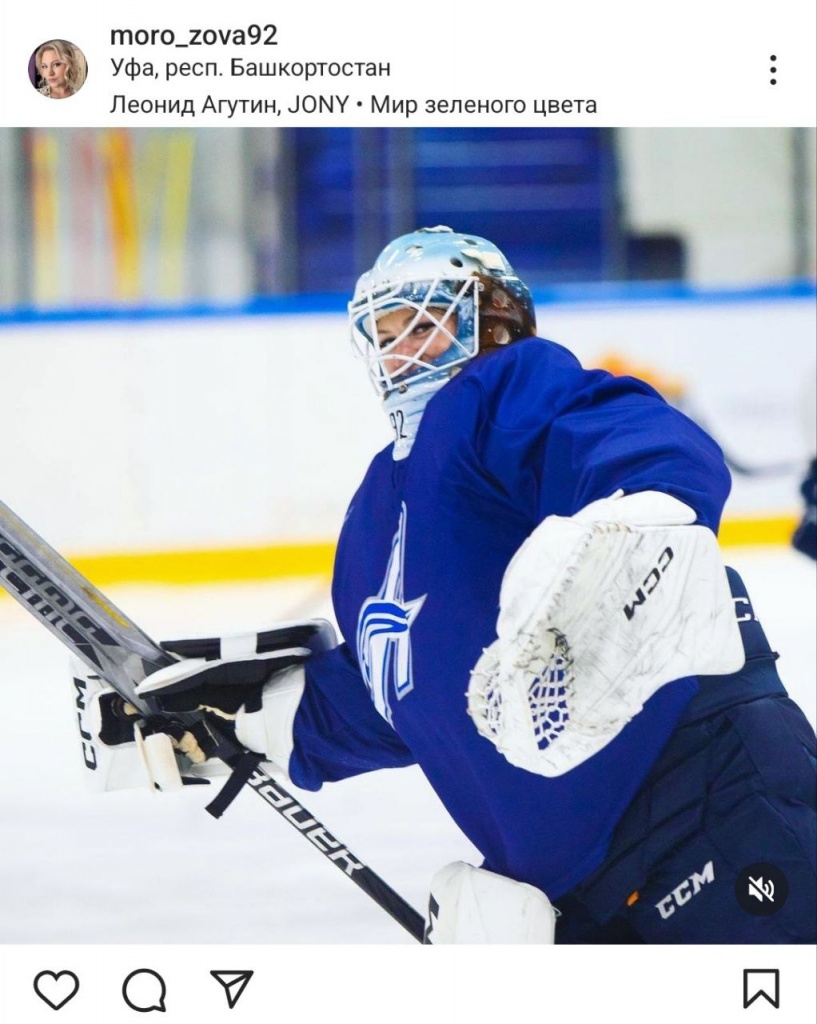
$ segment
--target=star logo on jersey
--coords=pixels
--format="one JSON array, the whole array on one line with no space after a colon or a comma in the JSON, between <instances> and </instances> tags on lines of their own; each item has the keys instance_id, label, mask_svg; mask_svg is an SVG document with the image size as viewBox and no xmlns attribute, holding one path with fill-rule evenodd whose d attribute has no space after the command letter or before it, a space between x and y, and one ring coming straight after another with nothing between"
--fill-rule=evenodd
<instances>
[{"instance_id":1,"label":"star logo on jersey","mask_svg":"<svg viewBox=\"0 0 817 1024\"><path fill-rule=\"evenodd\" d=\"M402 502L398 529L393 539L384 581L377 595L369 598L362 604L357 627L357 649L360 668L377 710L392 725L391 693L400 701L413 689L410 629L422 607L427 595L410 600L404 598L404 563L407 511L406 504Z\"/></svg>"}]
</instances>

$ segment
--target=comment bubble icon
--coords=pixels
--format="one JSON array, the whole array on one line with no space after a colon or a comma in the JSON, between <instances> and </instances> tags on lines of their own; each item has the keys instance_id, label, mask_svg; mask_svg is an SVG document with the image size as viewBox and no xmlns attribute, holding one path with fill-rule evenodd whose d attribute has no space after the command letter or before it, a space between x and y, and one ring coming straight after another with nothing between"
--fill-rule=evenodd
<instances>
[{"instance_id":1,"label":"comment bubble icon","mask_svg":"<svg viewBox=\"0 0 817 1024\"><path fill-rule=\"evenodd\" d=\"M154 1011L165 1012L166 985L161 975L150 969L144 968L133 971L129 974L123 983L122 990L123 999L130 1008L138 1012L149 1012Z\"/></svg>"}]
</instances>

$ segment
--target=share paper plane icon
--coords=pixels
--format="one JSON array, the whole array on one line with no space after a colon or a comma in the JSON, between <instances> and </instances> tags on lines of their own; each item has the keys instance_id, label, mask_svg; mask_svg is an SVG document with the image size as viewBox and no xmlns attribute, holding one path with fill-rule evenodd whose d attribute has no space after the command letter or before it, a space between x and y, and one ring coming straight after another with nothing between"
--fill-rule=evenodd
<instances>
[{"instance_id":1,"label":"share paper plane icon","mask_svg":"<svg viewBox=\"0 0 817 1024\"><path fill-rule=\"evenodd\" d=\"M254 971L217 971L213 970L209 973L224 987L229 1009L233 1008L244 991L249 981L253 975Z\"/></svg>"}]
</instances>

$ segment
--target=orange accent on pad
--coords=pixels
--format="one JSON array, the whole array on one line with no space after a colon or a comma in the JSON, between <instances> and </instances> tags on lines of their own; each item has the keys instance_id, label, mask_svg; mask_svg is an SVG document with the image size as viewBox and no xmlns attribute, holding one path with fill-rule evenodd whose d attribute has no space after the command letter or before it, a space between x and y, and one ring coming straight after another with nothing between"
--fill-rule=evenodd
<instances>
[{"instance_id":1,"label":"orange accent on pad","mask_svg":"<svg viewBox=\"0 0 817 1024\"><path fill-rule=\"evenodd\" d=\"M631 906L635 904L639 900L640 896L639 892L635 891L628 897L626 902L627 906Z\"/></svg>"}]
</instances>

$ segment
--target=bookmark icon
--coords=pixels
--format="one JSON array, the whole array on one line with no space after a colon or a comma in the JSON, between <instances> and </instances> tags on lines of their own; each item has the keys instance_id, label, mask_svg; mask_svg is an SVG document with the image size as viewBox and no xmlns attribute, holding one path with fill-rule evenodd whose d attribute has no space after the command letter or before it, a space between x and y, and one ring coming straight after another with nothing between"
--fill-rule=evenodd
<instances>
[{"instance_id":1,"label":"bookmark icon","mask_svg":"<svg viewBox=\"0 0 817 1024\"><path fill-rule=\"evenodd\" d=\"M775 1008L780 1008L780 969L743 969L743 1008L747 1008L761 996Z\"/></svg>"}]
</instances>

